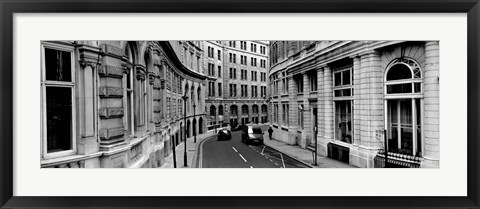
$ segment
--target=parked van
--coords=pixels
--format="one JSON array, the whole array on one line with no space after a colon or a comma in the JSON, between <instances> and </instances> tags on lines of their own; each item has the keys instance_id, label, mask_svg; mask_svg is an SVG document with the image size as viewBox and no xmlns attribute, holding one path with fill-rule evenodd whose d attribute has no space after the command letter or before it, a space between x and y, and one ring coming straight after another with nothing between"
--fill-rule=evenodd
<instances>
[{"instance_id":1,"label":"parked van","mask_svg":"<svg viewBox=\"0 0 480 209\"><path fill-rule=\"evenodd\" d=\"M242 128L242 142L251 143L258 143L263 144L263 132L260 126L256 125L244 125Z\"/></svg>"}]
</instances>

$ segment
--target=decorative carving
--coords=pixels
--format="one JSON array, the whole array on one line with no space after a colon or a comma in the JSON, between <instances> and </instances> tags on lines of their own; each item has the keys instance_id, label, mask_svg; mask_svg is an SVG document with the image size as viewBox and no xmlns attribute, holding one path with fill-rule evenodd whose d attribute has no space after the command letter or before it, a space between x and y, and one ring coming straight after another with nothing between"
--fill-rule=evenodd
<instances>
[{"instance_id":1,"label":"decorative carving","mask_svg":"<svg viewBox=\"0 0 480 209\"><path fill-rule=\"evenodd\" d=\"M100 76L105 77L119 78L123 78L124 70L124 69L120 67L108 66L104 66L104 67L99 69L99 71L98 71Z\"/></svg>"},{"instance_id":2,"label":"decorative carving","mask_svg":"<svg viewBox=\"0 0 480 209\"><path fill-rule=\"evenodd\" d=\"M121 137L124 135L124 129L123 127L119 127L117 128L105 129L101 129L99 134L101 139L106 140Z\"/></svg>"},{"instance_id":3,"label":"decorative carving","mask_svg":"<svg viewBox=\"0 0 480 209\"><path fill-rule=\"evenodd\" d=\"M155 80L155 73L153 72L148 72L149 82L151 84L153 84Z\"/></svg>"},{"instance_id":4,"label":"decorative carving","mask_svg":"<svg viewBox=\"0 0 480 209\"><path fill-rule=\"evenodd\" d=\"M111 118L122 117L124 114L124 108L122 107L103 107L99 109L99 113L100 117L105 118Z\"/></svg>"},{"instance_id":5,"label":"decorative carving","mask_svg":"<svg viewBox=\"0 0 480 209\"><path fill-rule=\"evenodd\" d=\"M112 55L117 57L121 57L124 56L123 50L121 48L106 44L102 45L102 48L104 52L108 55Z\"/></svg>"},{"instance_id":6,"label":"decorative carving","mask_svg":"<svg viewBox=\"0 0 480 209\"><path fill-rule=\"evenodd\" d=\"M165 89L165 79L161 79L161 89Z\"/></svg>"},{"instance_id":7,"label":"decorative carving","mask_svg":"<svg viewBox=\"0 0 480 209\"><path fill-rule=\"evenodd\" d=\"M85 59L81 59L79 62L82 69L87 68L85 67L89 66L93 69L96 69L97 66L101 64L97 61L89 60Z\"/></svg>"},{"instance_id":8,"label":"decorative carving","mask_svg":"<svg viewBox=\"0 0 480 209\"><path fill-rule=\"evenodd\" d=\"M99 90L99 96L102 97L112 97L110 98L117 97L123 97L123 88L119 87L110 87L106 86L104 87L100 87Z\"/></svg>"}]
</instances>

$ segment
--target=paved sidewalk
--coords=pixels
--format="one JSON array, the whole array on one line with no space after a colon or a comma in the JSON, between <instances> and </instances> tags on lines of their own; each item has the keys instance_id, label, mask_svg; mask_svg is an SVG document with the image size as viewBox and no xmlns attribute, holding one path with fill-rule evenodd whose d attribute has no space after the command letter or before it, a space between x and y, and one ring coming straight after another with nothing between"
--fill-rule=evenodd
<instances>
[{"instance_id":1,"label":"paved sidewalk","mask_svg":"<svg viewBox=\"0 0 480 209\"><path fill-rule=\"evenodd\" d=\"M189 138L187 138L187 167L184 167L184 148L185 146L183 141L179 144L178 144L175 150L176 150L176 162L177 168L193 168L196 166L193 166L194 160L197 154L197 150L198 146L197 145L204 140L210 137L216 135L211 131L207 131L209 132L197 136L196 143L194 143L194 139L193 137ZM161 168L174 168L173 157L173 151L169 156L165 157L165 161Z\"/></svg>"},{"instance_id":2,"label":"paved sidewalk","mask_svg":"<svg viewBox=\"0 0 480 209\"><path fill-rule=\"evenodd\" d=\"M296 145L290 145L286 143L276 140L275 137L272 141L268 136L268 132L265 130L264 137L264 144L272 148L306 164L312 167L321 168L356 168L356 167L336 160L326 157L318 155L317 158L317 166L312 166L313 160L312 151L304 149Z\"/></svg>"}]
</instances>

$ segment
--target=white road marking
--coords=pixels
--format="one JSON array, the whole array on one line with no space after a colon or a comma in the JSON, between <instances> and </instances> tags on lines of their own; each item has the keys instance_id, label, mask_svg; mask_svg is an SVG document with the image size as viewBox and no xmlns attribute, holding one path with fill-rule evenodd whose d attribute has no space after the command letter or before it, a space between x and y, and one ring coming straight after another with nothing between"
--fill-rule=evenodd
<instances>
[{"instance_id":1,"label":"white road marking","mask_svg":"<svg viewBox=\"0 0 480 209\"><path fill-rule=\"evenodd\" d=\"M234 151L238 153L238 151L233 147L232 147Z\"/></svg>"},{"instance_id":2,"label":"white road marking","mask_svg":"<svg viewBox=\"0 0 480 209\"><path fill-rule=\"evenodd\" d=\"M284 161L282 153L280 153L282 161L283 167L284 169L285 167Z\"/></svg>"},{"instance_id":3,"label":"white road marking","mask_svg":"<svg viewBox=\"0 0 480 209\"><path fill-rule=\"evenodd\" d=\"M246 162L248 161L240 154L239 154L242 159Z\"/></svg>"},{"instance_id":4,"label":"white road marking","mask_svg":"<svg viewBox=\"0 0 480 209\"><path fill-rule=\"evenodd\" d=\"M263 154L265 147L266 146L264 146L261 153L263 156Z\"/></svg>"},{"instance_id":5,"label":"white road marking","mask_svg":"<svg viewBox=\"0 0 480 209\"><path fill-rule=\"evenodd\" d=\"M250 168L255 168L252 166L250 166Z\"/></svg>"}]
</instances>

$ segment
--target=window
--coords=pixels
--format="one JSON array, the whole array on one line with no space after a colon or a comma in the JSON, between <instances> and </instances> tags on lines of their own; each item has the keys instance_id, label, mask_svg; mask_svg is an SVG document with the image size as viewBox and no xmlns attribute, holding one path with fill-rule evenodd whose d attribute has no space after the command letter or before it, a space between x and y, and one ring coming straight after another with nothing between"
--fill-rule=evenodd
<instances>
[{"instance_id":1,"label":"window","mask_svg":"<svg viewBox=\"0 0 480 209\"><path fill-rule=\"evenodd\" d=\"M308 76L310 84L310 91L317 91L317 72L318 71L314 70L313 71L308 73Z\"/></svg>"},{"instance_id":2,"label":"window","mask_svg":"<svg viewBox=\"0 0 480 209\"><path fill-rule=\"evenodd\" d=\"M71 154L75 152L76 147L75 136L75 126L76 122L75 111L75 83L73 59L73 49L68 49L52 47L44 45L42 52L42 92L43 104L42 115L43 119L42 128L43 132L42 153L44 158L53 157Z\"/></svg>"},{"instance_id":3,"label":"window","mask_svg":"<svg viewBox=\"0 0 480 209\"><path fill-rule=\"evenodd\" d=\"M277 123L278 123L278 104L274 104L274 122Z\"/></svg>"},{"instance_id":4,"label":"window","mask_svg":"<svg viewBox=\"0 0 480 209\"><path fill-rule=\"evenodd\" d=\"M241 47L242 50L246 50L246 45L247 45L246 41L240 41Z\"/></svg>"},{"instance_id":5,"label":"window","mask_svg":"<svg viewBox=\"0 0 480 209\"><path fill-rule=\"evenodd\" d=\"M266 47L264 46L260 46L260 53L262 54L266 54Z\"/></svg>"},{"instance_id":6,"label":"window","mask_svg":"<svg viewBox=\"0 0 480 209\"><path fill-rule=\"evenodd\" d=\"M335 111L334 122L335 120L334 129L334 136L335 140L341 141L347 143L353 143L353 125L352 121L353 115L352 101L353 93L352 70L352 66L348 66L340 68L336 69L333 69L333 77L334 87L333 87ZM314 74L312 73L308 75L312 77L311 82L316 82L316 79L313 79Z\"/></svg>"},{"instance_id":7,"label":"window","mask_svg":"<svg viewBox=\"0 0 480 209\"><path fill-rule=\"evenodd\" d=\"M214 69L214 64L212 63L208 63L208 75L211 76L215 76Z\"/></svg>"},{"instance_id":8,"label":"window","mask_svg":"<svg viewBox=\"0 0 480 209\"><path fill-rule=\"evenodd\" d=\"M236 41L229 41L229 46L235 48L236 46Z\"/></svg>"},{"instance_id":9,"label":"window","mask_svg":"<svg viewBox=\"0 0 480 209\"><path fill-rule=\"evenodd\" d=\"M411 156L422 156L422 107L423 103L422 94L422 76L419 64L414 60L407 58L400 58L391 62L387 67L385 79L385 103L387 107L386 123L387 125L388 151Z\"/></svg>"},{"instance_id":10,"label":"window","mask_svg":"<svg viewBox=\"0 0 480 209\"><path fill-rule=\"evenodd\" d=\"M234 68L230 68L230 79L236 79L236 69Z\"/></svg>"},{"instance_id":11,"label":"window","mask_svg":"<svg viewBox=\"0 0 480 209\"><path fill-rule=\"evenodd\" d=\"M240 56L241 60L241 64L243 65L247 65L247 56L242 55Z\"/></svg>"},{"instance_id":12,"label":"window","mask_svg":"<svg viewBox=\"0 0 480 209\"><path fill-rule=\"evenodd\" d=\"M214 51L213 47L208 46L210 47L208 47L208 53L207 51L208 54L209 59L210 58L214 58Z\"/></svg>"},{"instance_id":13,"label":"window","mask_svg":"<svg viewBox=\"0 0 480 209\"><path fill-rule=\"evenodd\" d=\"M243 69L241 69L241 80L247 80L247 70Z\"/></svg>"},{"instance_id":14,"label":"window","mask_svg":"<svg viewBox=\"0 0 480 209\"><path fill-rule=\"evenodd\" d=\"M304 89L303 88L303 75L296 75L294 78L295 83L297 88L297 93L303 93Z\"/></svg>"},{"instance_id":15,"label":"window","mask_svg":"<svg viewBox=\"0 0 480 209\"><path fill-rule=\"evenodd\" d=\"M216 107L212 105L210 107L210 116L215 116L216 114Z\"/></svg>"},{"instance_id":16,"label":"window","mask_svg":"<svg viewBox=\"0 0 480 209\"><path fill-rule=\"evenodd\" d=\"M236 63L236 54L230 53L229 54L229 62L232 63Z\"/></svg>"},{"instance_id":17,"label":"window","mask_svg":"<svg viewBox=\"0 0 480 209\"><path fill-rule=\"evenodd\" d=\"M256 52L256 50L257 52L256 47L258 45L251 43L251 52Z\"/></svg>"},{"instance_id":18,"label":"window","mask_svg":"<svg viewBox=\"0 0 480 209\"><path fill-rule=\"evenodd\" d=\"M221 66L218 66L218 73L217 74L220 79L221 76Z\"/></svg>"},{"instance_id":19,"label":"window","mask_svg":"<svg viewBox=\"0 0 480 209\"><path fill-rule=\"evenodd\" d=\"M217 50L217 59L220 60L221 60L221 51L219 50Z\"/></svg>"},{"instance_id":20,"label":"window","mask_svg":"<svg viewBox=\"0 0 480 209\"><path fill-rule=\"evenodd\" d=\"M260 67L262 68L266 68L266 60L261 59L260 62Z\"/></svg>"},{"instance_id":21,"label":"window","mask_svg":"<svg viewBox=\"0 0 480 209\"><path fill-rule=\"evenodd\" d=\"M303 122L304 114L304 108L303 103L298 103L298 127L302 129L304 128L304 120Z\"/></svg>"},{"instance_id":22,"label":"window","mask_svg":"<svg viewBox=\"0 0 480 209\"><path fill-rule=\"evenodd\" d=\"M218 96L221 97L222 95L222 83L218 83Z\"/></svg>"},{"instance_id":23,"label":"window","mask_svg":"<svg viewBox=\"0 0 480 209\"><path fill-rule=\"evenodd\" d=\"M251 61L251 66L256 67L257 65L257 58L253 58L252 56Z\"/></svg>"},{"instance_id":24,"label":"window","mask_svg":"<svg viewBox=\"0 0 480 209\"><path fill-rule=\"evenodd\" d=\"M289 116L288 118L289 111L288 113L289 109L289 105L287 104L282 104L282 117L283 125L284 125L288 126L289 124Z\"/></svg>"}]
</instances>

